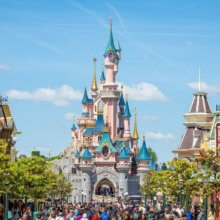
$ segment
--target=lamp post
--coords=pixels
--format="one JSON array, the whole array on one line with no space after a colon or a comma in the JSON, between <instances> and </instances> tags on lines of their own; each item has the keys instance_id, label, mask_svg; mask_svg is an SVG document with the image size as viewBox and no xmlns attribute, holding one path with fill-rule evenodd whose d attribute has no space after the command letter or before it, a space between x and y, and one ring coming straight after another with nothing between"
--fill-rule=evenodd
<instances>
[{"instance_id":1,"label":"lamp post","mask_svg":"<svg viewBox=\"0 0 220 220\"><path fill-rule=\"evenodd\" d=\"M180 205L182 206L182 194L183 184L183 180L181 177L179 180L180 193L179 198Z\"/></svg>"}]
</instances>

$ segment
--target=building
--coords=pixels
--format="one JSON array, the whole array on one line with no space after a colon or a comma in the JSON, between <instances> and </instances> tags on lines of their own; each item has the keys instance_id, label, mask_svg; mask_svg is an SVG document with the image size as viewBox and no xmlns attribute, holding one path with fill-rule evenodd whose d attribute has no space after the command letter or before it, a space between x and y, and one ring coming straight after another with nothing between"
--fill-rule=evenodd
<instances>
[{"instance_id":1,"label":"building","mask_svg":"<svg viewBox=\"0 0 220 220\"><path fill-rule=\"evenodd\" d=\"M59 173L63 173L73 184L73 189L70 201L75 202L97 200L103 199L103 198L112 200L118 197L125 198L131 196L139 196L139 187L145 173L150 169L154 169L155 163L151 160L144 137L140 150L138 150L138 141L139 139L136 112L134 114L134 121L133 132L131 132L130 120L132 116L129 105L128 99L124 99L123 89L119 88L116 82L116 77L121 57L121 50L120 46L116 49L113 38L112 25L110 21L110 31L109 40L104 55L104 69L101 73L100 82L98 86L96 75L96 58L93 58L94 66L90 95L85 88L82 103L82 113L81 117L77 119L77 125L74 123L71 129L72 135L72 142L69 147L65 149L62 159L54 160L54 170Z\"/></svg>"},{"instance_id":2,"label":"building","mask_svg":"<svg viewBox=\"0 0 220 220\"><path fill-rule=\"evenodd\" d=\"M0 140L5 140L8 144L8 153L10 153L12 157L12 160L16 160L15 159L17 153L15 147L16 142L16 138L15 136L21 132L19 132L17 131L14 120L11 114L10 107L7 98L2 98L4 97L0 96Z\"/></svg>"},{"instance_id":3,"label":"building","mask_svg":"<svg viewBox=\"0 0 220 220\"><path fill-rule=\"evenodd\" d=\"M188 160L192 160L200 155L201 150L210 150L208 149L215 151L218 155L218 148L220 144L220 107L218 104L216 107L216 112L212 112L208 102L207 93L200 90L194 94L193 100L188 113L184 115L185 120L184 125L186 128L178 147L172 151L177 154L178 158L187 158Z\"/></svg>"}]
</instances>

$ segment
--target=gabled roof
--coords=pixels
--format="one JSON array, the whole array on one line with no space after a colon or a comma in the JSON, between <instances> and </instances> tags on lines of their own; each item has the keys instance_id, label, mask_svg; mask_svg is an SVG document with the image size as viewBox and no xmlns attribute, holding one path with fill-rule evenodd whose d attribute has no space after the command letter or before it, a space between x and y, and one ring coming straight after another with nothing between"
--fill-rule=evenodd
<instances>
[{"instance_id":1,"label":"gabled roof","mask_svg":"<svg viewBox=\"0 0 220 220\"><path fill-rule=\"evenodd\" d=\"M109 147L110 152L116 153L117 151L112 144L112 143L109 136L109 132L107 128L104 128L102 132L102 141L101 139L100 143L98 147L96 147L95 151L98 152L100 152L101 151L103 146L105 146Z\"/></svg>"},{"instance_id":2,"label":"gabled roof","mask_svg":"<svg viewBox=\"0 0 220 220\"><path fill-rule=\"evenodd\" d=\"M120 153L119 158L120 159L129 159L129 156L125 147L124 146Z\"/></svg>"},{"instance_id":3,"label":"gabled roof","mask_svg":"<svg viewBox=\"0 0 220 220\"><path fill-rule=\"evenodd\" d=\"M130 142L129 141L125 141L119 140L115 142L114 146L118 153L120 153L123 148L125 147L126 150L128 154L132 154L132 152L130 146Z\"/></svg>"},{"instance_id":4,"label":"gabled roof","mask_svg":"<svg viewBox=\"0 0 220 220\"><path fill-rule=\"evenodd\" d=\"M128 101L126 101L124 113L123 117L126 118L130 118L131 116L131 115L129 107Z\"/></svg>"},{"instance_id":5,"label":"gabled roof","mask_svg":"<svg viewBox=\"0 0 220 220\"><path fill-rule=\"evenodd\" d=\"M150 161L150 156L148 152L146 147L146 143L145 140L143 140L141 149L140 150L138 154L138 158L136 159L141 160L145 160Z\"/></svg>"},{"instance_id":6,"label":"gabled roof","mask_svg":"<svg viewBox=\"0 0 220 220\"><path fill-rule=\"evenodd\" d=\"M121 92L121 97L120 95L119 104L118 102L119 106L124 106L125 104L124 97L123 96L123 92Z\"/></svg>"},{"instance_id":7,"label":"gabled roof","mask_svg":"<svg viewBox=\"0 0 220 220\"><path fill-rule=\"evenodd\" d=\"M101 75L100 79L101 81L105 81L106 80L104 71L103 69Z\"/></svg>"},{"instance_id":8,"label":"gabled roof","mask_svg":"<svg viewBox=\"0 0 220 220\"><path fill-rule=\"evenodd\" d=\"M82 159L92 159L92 156L88 148L89 147L86 147L84 152L82 156Z\"/></svg>"},{"instance_id":9,"label":"gabled roof","mask_svg":"<svg viewBox=\"0 0 220 220\"><path fill-rule=\"evenodd\" d=\"M93 100L89 98L88 99L87 89L85 88L83 97L82 102L82 104L89 104L93 103Z\"/></svg>"}]
</instances>

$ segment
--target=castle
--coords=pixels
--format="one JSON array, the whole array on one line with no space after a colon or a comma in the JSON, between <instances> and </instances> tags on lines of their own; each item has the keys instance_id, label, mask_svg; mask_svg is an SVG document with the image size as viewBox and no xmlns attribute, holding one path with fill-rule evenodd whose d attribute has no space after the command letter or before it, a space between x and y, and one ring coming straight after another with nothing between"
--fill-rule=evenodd
<instances>
[{"instance_id":1,"label":"castle","mask_svg":"<svg viewBox=\"0 0 220 220\"><path fill-rule=\"evenodd\" d=\"M140 197L139 188L146 170L155 169L155 162L152 160L144 138L140 148L138 148L138 138L139 140L136 112L134 114L134 123L133 132L131 132L130 120L132 116L129 106L128 99L124 99L123 89L119 88L116 82L116 77L121 56L121 50L120 46L116 49L113 38L112 25L110 20L110 31L109 40L104 55L104 66L105 70L102 71L99 85L97 84L96 73L96 58L93 58L94 66L92 83L91 84L91 99L86 89L85 89L82 101L82 113L81 117L77 119L77 125L74 123L71 129L72 135L72 142L69 147L65 149L63 158L54 161L54 169L56 172L63 173L73 185L72 194L68 201L75 202L89 202L106 196L113 199L119 197L123 198Z\"/></svg>"}]
</instances>

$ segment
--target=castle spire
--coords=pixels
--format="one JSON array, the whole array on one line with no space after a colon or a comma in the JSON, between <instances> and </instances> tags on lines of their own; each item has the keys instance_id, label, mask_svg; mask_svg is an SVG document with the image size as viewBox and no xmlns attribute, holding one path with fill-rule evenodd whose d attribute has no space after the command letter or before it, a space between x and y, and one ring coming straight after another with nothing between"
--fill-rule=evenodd
<instances>
[{"instance_id":1,"label":"castle spire","mask_svg":"<svg viewBox=\"0 0 220 220\"><path fill-rule=\"evenodd\" d=\"M135 118L134 125L133 135L133 139L138 139L139 138L137 124L137 116L136 109L135 107L134 114Z\"/></svg>"},{"instance_id":2,"label":"castle spire","mask_svg":"<svg viewBox=\"0 0 220 220\"><path fill-rule=\"evenodd\" d=\"M99 89L98 88L96 78L96 62L97 60L95 56L93 59L94 64L93 77L91 88L92 91L95 92Z\"/></svg>"},{"instance_id":3,"label":"castle spire","mask_svg":"<svg viewBox=\"0 0 220 220\"><path fill-rule=\"evenodd\" d=\"M115 55L117 52L117 51L115 47L113 38L112 29L112 20L110 16L110 22L109 20L110 24L110 32L109 41L107 47L105 51L104 56L105 58L107 56L109 52L113 52Z\"/></svg>"},{"instance_id":4,"label":"castle spire","mask_svg":"<svg viewBox=\"0 0 220 220\"><path fill-rule=\"evenodd\" d=\"M199 92L201 92L201 80L200 67L199 68Z\"/></svg>"}]
</instances>

